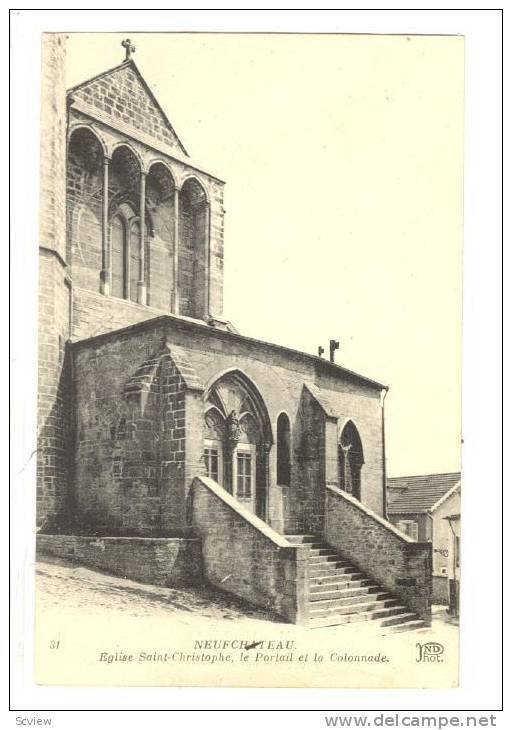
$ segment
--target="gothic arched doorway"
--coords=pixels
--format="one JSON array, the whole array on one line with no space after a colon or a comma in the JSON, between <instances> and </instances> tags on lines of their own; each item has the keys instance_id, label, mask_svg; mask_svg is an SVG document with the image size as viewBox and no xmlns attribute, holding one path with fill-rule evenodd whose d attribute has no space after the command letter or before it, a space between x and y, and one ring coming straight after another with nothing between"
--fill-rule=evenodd
<instances>
[{"instance_id":1,"label":"gothic arched doorway","mask_svg":"<svg viewBox=\"0 0 512 730\"><path fill-rule=\"evenodd\" d=\"M362 443L357 429L352 421L348 421L341 432L338 448L339 478L339 482L340 488L349 493L357 499L361 500L361 469L364 462Z\"/></svg>"},{"instance_id":2,"label":"gothic arched doorway","mask_svg":"<svg viewBox=\"0 0 512 730\"><path fill-rule=\"evenodd\" d=\"M208 389L205 399L204 456L206 474L219 483L248 509L265 521L267 517L268 470L268 456L272 439L269 416L261 395L253 383L241 372L237 370L225 373Z\"/></svg>"}]
</instances>

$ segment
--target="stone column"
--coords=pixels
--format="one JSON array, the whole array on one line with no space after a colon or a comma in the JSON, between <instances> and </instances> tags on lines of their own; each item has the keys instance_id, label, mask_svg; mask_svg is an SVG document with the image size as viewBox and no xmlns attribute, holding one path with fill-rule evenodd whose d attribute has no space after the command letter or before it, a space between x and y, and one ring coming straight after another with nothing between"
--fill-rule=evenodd
<instances>
[{"instance_id":1,"label":"stone column","mask_svg":"<svg viewBox=\"0 0 512 730\"><path fill-rule=\"evenodd\" d=\"M353 493L352 482L352 474L350 452L352 445L350 444L346 446L341 445L344 455L344 488L347 493L351 494Z\"/></svg>"},{"instance_id":2,"label":"stone column","mask_svg":"<svg viewBox=\"0 0 512 730\"><path fill-rule=\"evenodd\" d=\"M174 240L173 263L173 282L172 305L172 312L175 314L179 314L179 292L178 283L179 261L179 246L180 242L179 237L179 218L180 208L179 204L180 194L180 190L175 186L174 193Z\"/></svg>"},{"instance_id":3,"label":"stone column","mask_svg":"<svg viewBox=\"0 0 512 730\"><path fill-rule=\"evenodd\" d=\"M270 475L270 454L272 445L268 440L262 443L263 461L263 468L264 484L265 488L263 494L263 498L264 502L262 506L262 510L263 514L262 518L265 522L269 520L270 510L269 511L270 503L270 488L271 484Z\"/></svg>"},{"instance_id":4,"label":"stone column","mask_svg":"<svg viewBox=\"0 0 512 730\"><path fill-rule=\"evenodd\" d=\"M109 166L110 160L106 155L103 160L103 179L102 202L102 268L100 276L100 289L101 293L108 296L111 289L111 254L108 243L108 210L109 202L108 195L109 173Z\"/></svg>"},{"instance_id":5,"label":"stone column","mask_svg":"<svg viewBox=\"0 0 512 730\"><path fill-rule=\"evenodd\" d=\"M147 304L147 296L145 276L145 199L146 173L141 170L140 177L140 204L139 215L140 231L139 254L139 274L137 300L139 304Z\"/></svg>"}]
</instances>

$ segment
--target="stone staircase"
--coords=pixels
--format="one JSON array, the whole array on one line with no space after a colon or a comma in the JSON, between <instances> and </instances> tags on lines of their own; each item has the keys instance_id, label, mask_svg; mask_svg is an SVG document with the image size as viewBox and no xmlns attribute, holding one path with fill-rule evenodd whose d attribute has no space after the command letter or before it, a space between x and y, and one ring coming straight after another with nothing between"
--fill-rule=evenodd
<instances>
[{"instance_id":1,"label":"stone staircase","mask_svg":"<svg viewBox=\"0 0 512 730\"><path fill-rule=\"evenodd\" d=\"M310 546L309 555L308 621L307 625L312 628L346 624L363 621L373 621L387 633L421 630L426 624L415 614L411 612L395 598L324 542L321 537L313 535L300 535L286 535L286 539L293 544L306 544Z\"/></svg>"}]
</instances>

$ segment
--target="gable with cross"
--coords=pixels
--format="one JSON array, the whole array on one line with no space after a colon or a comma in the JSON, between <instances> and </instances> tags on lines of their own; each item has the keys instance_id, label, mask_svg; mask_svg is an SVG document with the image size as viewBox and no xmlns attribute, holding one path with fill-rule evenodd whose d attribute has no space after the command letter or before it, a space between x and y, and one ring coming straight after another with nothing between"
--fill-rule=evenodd
<instances>
[{"instance_id":1,"label":"gable with cross","mask_svg":"<svg viewBox=\"0 0 512 730\"><path fill-rule=\"evenodd\" d=\"M127 61L131 59L131 54L135 52L136 50L135 46L130 42L132 41L128 38L121 42L122 47L125 49L125 61Z\"/></svg>"}]
</instances>

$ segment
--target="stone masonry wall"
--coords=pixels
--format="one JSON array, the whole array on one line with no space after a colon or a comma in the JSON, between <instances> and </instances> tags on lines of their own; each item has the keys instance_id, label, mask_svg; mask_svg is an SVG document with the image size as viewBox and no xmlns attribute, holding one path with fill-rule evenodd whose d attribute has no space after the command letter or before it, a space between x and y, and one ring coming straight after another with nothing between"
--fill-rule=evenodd
<instances>
[{"instance_id":1,"label":"stone masonry wall","mask_svg":"<svg viewBox=\"0 0 512 730\"><path fill-rule=\"evenodd\" d=\"M140 305L128 300L106 297L98 293L73 286L73 309L72 336L73 340L80 340L119 329L141 322L161 316L161 310L152 307Z\"/></svg>"},{"instance_id":2,"label":"stone masonry wall","mask_svg":"<svg viewBox=\"0 0 512 730\"><path fill-rule=\"evenodd\" d=\"M448 605L449 601L449 580L447 575L433 575L433 593L432 600L434 604Z\"/></svg>"},{"instance_id":3,"label":"stone masonry wall","mask_svg":"<svg viewBox=\"0 0 512 730\"><path fill-rule=\"evenodd\" d=\"M202 579L200 549L200 540L192 538L159 538L94 537L71 535L55 535L38 533L36 550L39 556L50 555L75 561L83 565L136 581L165 586L191 585L200 583Z\"/></svg>"},{"instance_id":4,"label":"stone masonry wall","mask_svg":"<svg viewBox=\"0 0 512 730\"><path fill-rule=\"evenodd\" d=\"M267 520L276 530L293 532L302 527L306 513L321 518L325 494L325 452L320 444L312 443L322 431L322 412L313 402L311 419L307 415L303 402L304 381L321 380L317 369L330 366L311 359L203 325L164 317L73 345L77 419L83 430L82 438L77 440L76 485L84 509L97 493L104 514L110 521L117 511L115 492L111 491L112 466L110 429L121 417L120 405L124 400L125 385L143 363L161 351L166 342L173 358L177 348L182 351L196 378L196 391L185 391L185 419L181 413L181 403L176 402L176 429L184 429L175 439L186 440L184 463L173 460L184 451L175 440L173 453L166 439L160 441L162 471L160 487L162 529L186 529L183 519L183 501L192 478L202 473L202 433L204 418L201 390L227 370L237 368L253 381L267 407L274 440L269 455L269 487ZM377 506L382 504L382 475L378 473L382 450L381 429L372 427L375 420L380 424L381 414L379 389L358 382L340 370L337 390L322 391L330 396L344 400L339 418L353 417L357 421L365 451L365 467L371 467L362 476L365 493ZM291 427L291 486L285 489L277 484L277 459L276 438L277 420L281 412L287 412ZM304 431L311 442L305 452ZM304 456L310 454L307 469Z\"/></svg>"},{"instance_id":5,"label":"stone masonry wall","mask_svg":"<svg viewBox=\"0 0 512 730\"><path fill-rule=\"evenodd\" d=\"M223 311L224 200L223 182L187 164L185 160L169 156L173 150L166 143L153 149L148 129L132 126L134 138L127 131L130 127L123 118L131 118L126 105L122 114L116 107L124 105L126 67L119 69L104 79L97 79L71 95L69 115L70 128L87 126L101 140L108 156L112 156L114 149L121 143L131 148L145 169L150 171L147 177L147 215L153 216L154 236L148 235L146 245L148 296L148 304L162 313L171 311L171 298L174 289L173 268L174 232L169 224L174 216L172 195L162 206L162 210L154 212L151 164L164 162L179 189L189 177L195 178L206 192L209 209L209 260L201 261L197 271L202 286L192 286L192 281L186 282L194 272L187 270L189 261L185 258L179 268L185 272L183 284L183 312L187 315L222 319ZM87 191L82 191L83 185L75 175L73 155L70 155L70 169L72 181L69 190L70 200L68 221L71 238L67 245L73 250L72 264L77 273L73 284L95 292L99 290L99 259L101 252L101 213L99 203L102 192L101 180L97 176L101 171L101 158L87 185ZM90 310L90 325L101 330L101 314L108 314L108 310L116 305L114 297L106 297L102 304L102 313ZM111 164L109 175L110 198L116 191L115 166ZM205 315L205 294L202 282L207 273L209 281L208 310ZM198 216L197 230L205 231L204 211ZM188 221L180 215L183 237L187 236ZM87 103L87 115L80 111L80 100ZM142 317L131 310L134 317L128 324L139 321ZM104 105L114 108L113 116L109 116ZM149 308L144 318L151 318ZM138 108L134 118L141 114Z\"/></svg>"},{"instance_id":6,"label":"stone masonry wall","mask_svg":"<svg viewBox=\"0 0 512 730\"><path fill-rule=\"evenodd\" d=\"M126 534L159 533L159 475L158 471L160 422L158 373L150 379L143 403L141 391L125 391L131 379L138 374L139 368L159 351L152 338L142 338L128 342L120 337L107 352L100 348L91 348L78 358L74 354L75 395L76 399L75 418L76 441L75 456L75 500L80 520L91 527L114 530L118 534L124 530Z\"/></svg>"},{"instance_id":7,"label":"stone masonry wall","mask_svg":"<svg viewBox=\"0 0 512 730\"><path fill-rule=\"evenodd\" d=\"M289 509L285 516L285 531L289 533L300 532L309 532L316 533L321 531L323 523L325 481L325 456L324 452L325 432L325 416L318 404L312 397L306 388L303 388L299 410L300 416L297 420L293 435L293 445L295 469L292 489L296 490L295 499L289 499Z\"/></svg>"},{"instance_id":8,"label":"stone masonry wall","mask_svg":"<svg viewBox=\"0 0 512 730\"><path fill-rule=\"evenodd\" d=\"M93 79L75 92L76 97L81 98L107 116L115 126L116 122L123 122L137 130L145 133L176 150L182 152L182 148L175 133L167 125L161 111L151 99L132 66L128 63L124 68L118 69L113 73L98 79Z\"/></svg>"},{"instance_id":9,"label":"stone masonry wall","mask_svg":"<svg viewBox=\"0 0 512 730\"><path fill-rule=\"evenodd\" d=\"M430 543L419 543L411 540L351 496L335 487L327 487L324 536L328 543L394 595L402 600L406 606L419 615L428 624L431 620L432 582L432 547Z\"/></svg>"},{"instance_id":10,"label":"stone masonry wall","mask_svg":"<svg viewBox=\"0 0 512 730\"><path fill-rule=\"evenodd\" d=\"M66 164L66 110L65 87L65 34L47 33L42 35L41 116L40 179L40 244L55 251L65 260L66 253L65 214L66 209L65 190Z\"/></svg>"},{"instance_id":11,"label":"stone masonry wall","mask_svg":"<svg viewBox=\"0 0 512 730\"><path fill-rule=\"evenodd\" d=\"M187 437L187 422L190 417L186 407L187 391L185 380L171 356L166 356L162 363L162 429L160 437L161 443L161 527L170 530L183 530L186 525L186 494L191 481L187 479L186 461L188 446Z\"/></svg>"},{"instance_id":12,"label":"stone masonry wall","mask_svg":"<svg viewBox=\"0 0 512 730\"><path fill-rule=\"evenodd\" d=\"M44 34L42 44L40 191L39 324L38 351L38 440L37 463L37 524L50 523L69 510L69 455L71 447L70 409L71 399L67 348L66 344L69 338L69 311L70 293L66 277L65 186L66 124L64 66L65 52L64 36L59 34Z\"/></svg>"},{"instance_id":13,"label":"stone masonry wall","mask_svg":"<svg viewBox=\"0 0 512 730\"><path fill-rule=\"evenodd\" d=\"M148 338L142 341L123 336L110 347L99 347L77 353L74 358L74 370L76 378L76 501L81 520L93 533L144 535L176 535L187 531L186 516L187 492L193 476L203 473L202 442L197 433L201 433L203 416L202 389L193 379L193 373L179 352L173 357L158 339Z\"/></svg>"},{"instance_id":14,"label":"stone masonry wall","mask_svg":"<svg viewBox=\"0 0 512 730\"><path fill-rule=\"evenodd\" d=\"M306 579L308 547L292 546L263 522L242 507L234 498L209 478L195 478L192 488L191 511L194 530L201 537L202 555L205 577L209 582L254 604L279 615L294 623L303 623L305 619L305 597L303 592Z\"/></svg>"},{"instance_id":15,"label":"stone masonry wall","mask_svg":"<svg viewBox=\"0 0 512 730\"><path fill-rule=\"evenodd\" d=\"M308 501L314 492L317 496L315 503L323 513L324 466L314 461L317 457L311 456L310 466L306 470L303 458L302 423L310 418L303 409L303 389L305 381L314 381L330 400L339 420L343 422L350 418L356 423L364 447L365 463L361 475L363 501L379 514L383 512L383 473L380 389L358 381L338 370L337 378L323 376L327 364L254 341L210 328L193 329L193 325L169 325L167 339L186 350L188 359L202 383L207 384L224 371L231 368L239 368L253 381L260 392L269 414L273 435L273 444L269 458L270 471L269 518L276 529L291 529L297 514L288 509L298 499ZM283 490L277 487L277 420L281 412L286 412L290 420L292 449L291 460L291 489ZM308 430L310 440L314 441L318 422L311 415L311 426ZM320 456L325 463L325 453Z\"/></svg>"}]
</instances>

